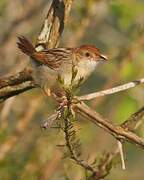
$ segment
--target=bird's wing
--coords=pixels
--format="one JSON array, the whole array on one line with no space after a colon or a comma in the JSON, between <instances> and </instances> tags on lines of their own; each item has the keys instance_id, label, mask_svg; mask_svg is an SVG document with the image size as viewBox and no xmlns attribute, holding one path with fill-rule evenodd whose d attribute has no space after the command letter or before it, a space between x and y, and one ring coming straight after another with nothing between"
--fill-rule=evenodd
<instances>
[{"instance_id":1,"label":"bird's wing","mask_svg":"<svg viewBox=\"0 0 144 180\"><path fill-rule=\"evenodd\" d=\"M33 56L34 60L42 64L46 65L51 68L54 69L59 69L62 64L66 62L66 63L70 63L72 59L72 49L70 48L56 48L54 49L44 50L40 52L34 52Z\"/></svg>"}]
</instances>

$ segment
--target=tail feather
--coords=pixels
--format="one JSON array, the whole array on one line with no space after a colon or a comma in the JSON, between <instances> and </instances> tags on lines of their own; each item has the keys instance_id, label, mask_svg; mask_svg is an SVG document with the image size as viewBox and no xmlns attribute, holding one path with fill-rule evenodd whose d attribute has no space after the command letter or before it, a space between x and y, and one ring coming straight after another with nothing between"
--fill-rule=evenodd
<instances>
[{"instance_id":1,"label":"tail feather","mask_svg":"<svg viewBox=\"0 0 144 180\"><path fill-rule=\"evenodd\" d=\"M23 53L27 54L27 55L32 57L35 51L35 49L31 42L28 40L23 36L19 37L18 36L19 42L17 42L18 47Z\"/></svg>"}]
</instances>

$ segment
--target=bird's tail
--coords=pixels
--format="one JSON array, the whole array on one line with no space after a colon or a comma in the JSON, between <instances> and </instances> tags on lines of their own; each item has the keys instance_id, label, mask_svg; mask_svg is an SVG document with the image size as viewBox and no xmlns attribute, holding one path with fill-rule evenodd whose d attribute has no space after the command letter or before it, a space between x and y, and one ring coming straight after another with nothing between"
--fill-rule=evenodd
<instances>
[{"instance_id":1,"label":"bird's tail","mask_svg":"<svg viewBox=\"0 0 144 180\"><path fill-rule=\"evenodd\" d=\"M35 49L31 42L28 40L23 36L19 37L18 36L19 42L17 42L18 47L22 52L31 57L32 57L35 51Z\"/></svg>"}]
</instances>

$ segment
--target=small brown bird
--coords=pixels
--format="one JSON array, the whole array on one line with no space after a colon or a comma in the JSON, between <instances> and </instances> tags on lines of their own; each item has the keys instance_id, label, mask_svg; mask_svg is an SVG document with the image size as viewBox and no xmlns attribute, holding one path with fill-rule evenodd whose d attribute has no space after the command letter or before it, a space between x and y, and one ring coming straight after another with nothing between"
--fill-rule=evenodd
<instances>
[{"instance_id":1,"label":"small brown bird","mask_svg":"<svg viewBox=\"0 0 144 180\"><path fill-rule=\"evenodd\" d=\"M31 42L30 42L24 37L19 37L19 42L17 43L20 50L24 53L30 57L32 65L33 70L32 75L34 80L37 85L44 89L45 92L48 92L48 89L51 89L57 86L57 79L59 75L64 81L64 85L67 89L71 83L72 75L72 67L74 66L77 71L76 78L75 76L74 82L77 83L81 77L82 79L83 77L83 81L87 79L87 78L95 69L100 62L106 61L108 60L106 56L102 55L99 50L99 49L94 46L90 45L83 45L79 47L75 48L61 48L47 49L37 52Z\"/></svg>"}]
</instances>

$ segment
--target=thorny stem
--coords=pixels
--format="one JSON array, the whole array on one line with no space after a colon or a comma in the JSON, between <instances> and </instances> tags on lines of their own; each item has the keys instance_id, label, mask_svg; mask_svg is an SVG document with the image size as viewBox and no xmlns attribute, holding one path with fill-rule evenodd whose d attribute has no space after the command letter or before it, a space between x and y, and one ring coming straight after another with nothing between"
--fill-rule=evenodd
<instances>
[{"instance_id":1,"label":"thorny stem","mask_svg":"<svg viewBox=\"0 0 144 180\"><path fill-rule=\"evenodd\" d=\"M92 166L87 163L83 160L79 158L80 154L77 153L79 147L78 146L80 145L79 142L76 137L76 132L73 128L72 122L72 115L73 117L72 110L72 100L71 93L67 94L67 96L68 102L66 107L63 107L64 114L63 112L62 117L62 118L64 122L64 129L63 129L65 136L66 146L68 149L70 154L70 158L75 161L75 162L86 170L90 171L91 173L91 175L87 178L89 179L93 178L93 177L98 180L98 179L102 179L104 177L108 174L109 174L109 171L105 171L105 169L102 169L102 165L106 160L107 162L107 158L105 159L104 157L102 164L101 163L97 167L97 169L96 169ZM73 140L70 139L74 138L73 139ZM76 142L73 142L74 141Z\"/></svg>"},{"instance_id":2,"label":"thorny stem","mask_svg":"<svg viewBox=\"0 0 144 180\"><path fill-rule=\"evenodd\" d=\"M91 171L92 173L97 174L97 173L90 165L86 164L83 160L79 159L80 158L76 156L78 155L76 155L74 147L71 143L70 137L71 137L69 133L69 127L71 123L70 120L71 113L70 111L70 107L68 107L70 106L66 107L68 111L67 116L63 117L64 123L64 130L65 136L66 146L68 149L69 150L71 159L72 159L78 164L87 170Z\"/></svg>"},{"instance_id":3,"label":"thorny stem","mask_svg":"<svg viewBox=\"0 0 144 180\"><path fill-rule=\"evenodd\" d=\"M77 156L72 145L70 141L70 136L68 131L69 125L69 120L70 119L66 118L64 120L65 125L64 130L65 135L66 145L69 150L71 159L72 159L78 164L88 170L91 171L91 172L96 174L95 170L90 166L87 164L82 161L84 160L80 160Z\"/></svg>"}]
</instances>

